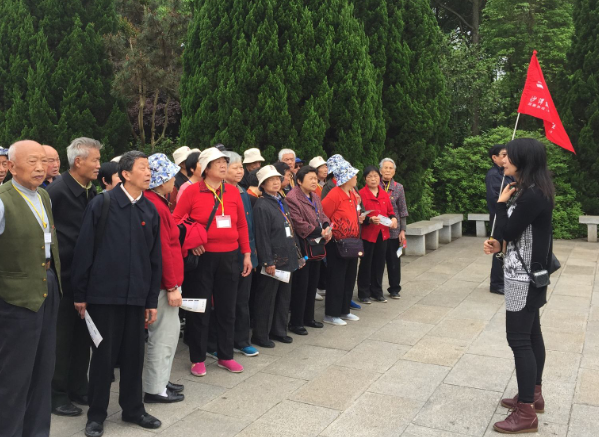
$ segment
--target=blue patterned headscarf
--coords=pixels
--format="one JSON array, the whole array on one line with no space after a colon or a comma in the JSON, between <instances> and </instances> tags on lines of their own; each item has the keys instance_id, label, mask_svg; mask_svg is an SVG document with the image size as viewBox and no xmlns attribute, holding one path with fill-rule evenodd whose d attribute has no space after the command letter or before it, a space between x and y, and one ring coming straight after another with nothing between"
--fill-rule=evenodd
<instances>
[{"instance_id":1,"label":"blue patterned headscarf","mask_svg":"<svg viewBox=\"0 0 599 437\"><path fill-rule=\"evenodd\" d=\"M151 170L151 179L149 188L153 189L167 182L174 177L179 172L180 168L170 161L165 154L157 153L152 155L148 158L149 166Z\"/></svg>"}]
</instances>

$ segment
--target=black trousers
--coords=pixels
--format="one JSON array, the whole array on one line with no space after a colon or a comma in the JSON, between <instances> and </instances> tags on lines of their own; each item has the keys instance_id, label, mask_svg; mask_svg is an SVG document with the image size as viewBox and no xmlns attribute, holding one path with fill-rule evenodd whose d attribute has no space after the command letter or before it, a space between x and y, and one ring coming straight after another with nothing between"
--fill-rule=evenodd
<instances>
[{"instance_id":1,"label":"black trousers","mask_svg":"<svg viewBox=\"0 0 599 437\"><path fill-rule=\"evenodd\" d=\"M526 308L516 312L506 311L506 330L508 343L514 353L516 373L518 386L519 401L525 403L532 403L534 400L534 391L535 385L541 385L546 353L541 329L540 320L539 309L533 310Z\"/></svg>"},{"instance_id":2,"label":"black trousers","mask_svg":"<svg viewBox=\"0 0 599 437\"><path fill-rule=\"evenodd\" d=\"M234 348L241 349L250 346L250 321L249 304L250 292L252 281L253 272L246 277L240 276L238 286L235 313L235 321ZM211 316L209 327L209 334L207 351L217 351L217 333L216 318Z\"/></svg>"},{"instance_id":3,"label":"black trousers","mask_svg":"<svg viewBox=\"0 0 599 437\"><path fill-rule=\"evenodd\" d=\"M29 437L48 436L50 431L51 391L51 383L54 370L56 339L56 324L60 295L56 273L48 269L47 276L48 297L37 312L24 308L11 305L0 299L0 437Z\"/></svg>"},{"instance_id":4,"label":"black trousers","mask_svg":"<svg viewBox=\"0 0 599 437\"><path fill-rule=\"evenodd\" d=\"M363 240L364 248L364 256L361 258L357 277L358 291L358 295L361 299L373 297L383 297L382 282L385 266L387 242L383 240L382 232L379 232L375 243Z\"/></svg>"},{"instance_id":5,"label":"black trousers","mask_svg":"<svg viewBox=\"0 0 599 437\"><path fill-rule=\"evenodd\" d=\"M326 258L320 262L320 272L318 284L317 288L321 290L326 290L327 286L327 262Z\"/></svg>"},{"instance_id":6,"label":"black trousers","mask_svg":"<svg viewBox=\"0 0 599 437\"><path fill-rule=\"evenodd\" d=\"M237 250L228 252L206 252L200 256L198 268L191 272L186 273L182 288L184 298L192 298L207 299L206 309L204 313L186 312L186 337L189 347L191 363L205 362L208 343L210 318L214 317L216 328L217 348L218 358L224 360L233 359L236 299L238 291L238 283L241 276ZM214 313L212 309L212 299L214 304Z\"/></svg>"},{"instance_id":7,"label":"black trousers","mask_svg":"<svg viewBox=\"0 0 599 437\"><path fill-rule=\"evenodd\" d=\"M289 325L299 327L314 320L314 306L316 289L319 281L320 271L322 263L320 260L308 260L305 266L293 273L293 278L291 290L291 300L290 307L291 315Z\"/></svg>"},{"instance_id":8,"label":"black trousers","mask_svg":"<svg viewBox=\"0 0 599 437\"><path fill-rule=\"evenodd\" d=\"M87 309L89 314L103 338L97 349L94 344L89 375L89 400L88 421L104 422L107 416L107 409L109 404L111 381L114 369L118 359L120 363L119 405L122 409L122 417L129 419L136 419L145 413L142 397L142 375L144 359L145 337L145 308L140 306L88 304Z\"/></svg>"},{"instance_id":9,"label":"black trousers","mask_svg":"<svg viewBox=\"0 0 599 437\"><path fill-rule=\"evenodd\" d=\"M492 259L492 264L490 276L490 288L497 290L504 290L504 277L503 262L500 260L493 254ZM490 223L492 227L494 220L495 215L490 215ZM496 236L493 237L498 238L498 233L496 228L495 232Z\"/></svg>"},{"instance_id":10,"label":"black trousers","mask_svg":"<svg viewBox=\"0 0 599 437\"><path fill-rule=\"evenodd\" d=\"M387 290L390 293L399 293L401 290L401 257L397 258L397 251L400 246L399 238L391 238L387 240L386 255L386 262L389 286Z\"/></svg>"},{"instance_id":11,"label":"black trousers","mask_svg":"<svg viewBox=\"0 0 599 437\"><path fill-rule=\"evenodd\" d=\"M357 272L358 258L341 258L335 242L331 240L326 246L327 254L327 291L325 301L325 315L336 317L350 313L350 305L356 280Z\"/></svg>"},{"instance_id":12,"label":"black trousers","mask_svg":"<svg viewBox=\"0 0 599 437\"><path fill-rule=\"evenodd\" d=\"M59 303L57 326L56 355L56 363L52 385L52 409L70 403L70 396L88 396L88 372L90 360L91 341L85 321L81 318L75 309L73 297L64 295Z\"/></svg>"},{"instance_id":13,"label":"black trousers","mask_svg":"<svg viewBox=\"0 0 599 437\"><path fill-rule=\"evenodd\" d=\"M252 337L262 342L269 340L269 335L274 335L283 336L287 335L288 314L290 304L291 284L283 282L258 272L258 287L255 294L254 305L253 333Z\"/></svg>"}]
</instances>

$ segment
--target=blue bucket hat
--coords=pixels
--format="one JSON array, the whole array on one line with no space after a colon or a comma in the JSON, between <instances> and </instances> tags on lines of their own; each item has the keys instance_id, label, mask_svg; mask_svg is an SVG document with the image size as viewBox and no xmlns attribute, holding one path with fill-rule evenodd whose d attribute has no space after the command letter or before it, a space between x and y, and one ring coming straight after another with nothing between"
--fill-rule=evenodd
<instances>
[{"instance_id":1,"label":"blue bucket hat","mask_svg":"<svg viewBox=\"0 0 599 437\"><path fill-rule=\"evenodd\" d=\"M170 161L165 154L157 153L152 155L148 158L149 166L151 170L151 179L149 188L153 189L167 182L174 177L179 172L180 168Z\"/></svg>"},{"instance_id":2,"label":"blue bucket hat","mask_svg":"<svg viewBox=\"0 0 599 437\"><path fill-rule=\"evenodd\" d=\"M326 162L328 170L328 174L329 174L333 173L335 169L341 161L346 162L343 157L339 154L334 154L336 155L331 156Z\"/></svg>"},{"instance_id":3,"label":"blue bucket hat","mask_svg":"<svg viewBox=\"0 0 599 437\"><path fill-rule=\"evenodd\" d=\"M8 156L8 150L9 149L5 148L0 147L0 156Z\"/></svg>"},{"instance_id":4,"label":"blue bucket hat","mask_svg":"<svg viewBox=\"0 0 599 437\"><path fill-rule=\"evenodd\" d=\"M338 186L342 185L348 181L356 175L360 171L355 168L347 161L341 157L341 159L337 159L335 163L335 167L333 171ZM340 156L339 154L334 156Z\"/></svg>"}]
</instances>

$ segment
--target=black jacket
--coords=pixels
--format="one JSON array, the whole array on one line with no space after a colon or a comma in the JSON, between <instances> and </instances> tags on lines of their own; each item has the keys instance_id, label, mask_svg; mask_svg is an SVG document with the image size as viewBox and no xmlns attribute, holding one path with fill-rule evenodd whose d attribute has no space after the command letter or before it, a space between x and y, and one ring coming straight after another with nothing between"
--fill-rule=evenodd
<instances>
[{"instance_id":1,"label":"black jacket","mask_svg":"<svg viewBox=\"0 0 599 437\"><path fill-rule=\"evenodd\" d=\"M265 193L262 197L258 198L253 209L254 217L254 226L259 265L264 267L274 265L276 269L293 272L299 268L298 258L300 254L298 247L295 233L293 231L291 238L286 236L285 225L286 221L277 199ZM281 200L287 220L289 220L289 211L288 206L284 199Z\"/></svg>"},{"instance_id":2,"label":"black jacket","mask_svg":"<svg viewBox=\"0 0 599 437\"><path fill-rule=\"evenodd\" d=\"M73 290L71 284L71 268L75 247L83 221L84 212L88 204L96 195L96 190L94 185L88 191L80 185L68 171L62 174L62 177L56 179L53 183L48 186L47 191L52 202L52 208L59 246L59 252L61 263L61 277L62 287L64 295L73 296Z\"/></svg>"},{"instance_id":3,"label":"black jacket","mask_svg":"<svg viewBox=\"0 0 599 437\"><path fill-rule=\"evenodd\" d=\"M105 304L143 306L148 309L156 309L161 284L162 268L159 215L154 205L143 196L133 205L119 184L109 192L111 202L104 236L95 255L94 250L95 235L101 214L104 196L97 196L89 205L84 214L80 236L76 245L71 276L75 302L85 302L95 304Z\"/></svg>"},{"instance_id":4,"label":"black jacket","mask_svg":"<svg viewBox=\"0 0 599 437\"><path fill-rule=\"evenodd\" d=\"M503 168L494 164L492 168L488 171L485 179L486 189L486 195L487 205L491 218L491 220L496 213L496 208L498 197L499 199L501 185L504 175ZM504 189L507 184L515 181L512 176L506 176L503 183Z\"/></svg>"}]
</instances>

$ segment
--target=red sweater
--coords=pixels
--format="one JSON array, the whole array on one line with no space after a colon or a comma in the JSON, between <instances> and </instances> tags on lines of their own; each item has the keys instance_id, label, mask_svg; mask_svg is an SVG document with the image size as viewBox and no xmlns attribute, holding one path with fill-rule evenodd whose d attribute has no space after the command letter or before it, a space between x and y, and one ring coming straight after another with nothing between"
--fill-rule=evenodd
<instances>
[{"instance_id":1,"label":"red sweater","mask_svg":"<svg viewBox=\"0 0 599 437\"><path fill-rule=\"evenodd\" d=\"M392 218L395 217L393 208L388 193L384 190L379 188L377 197L373 194L367 186L366 186L359 191L365 211L371 210L372 212L368 214L368 217L375 217L379 215ZM383 241L388 239L390 235L389 227L382 225L378 225L371 223L362 225L362 233L361 235L363 240L375 243L380 232L382 232Z\"/></svg>"},{"instance_id":2,"label":"red sweater","mask_svg":"<svg viewBox=\"0 0 599 437\"><path fill-rule=\"evenodd\" d=\"M161 289L170 289L182 285L184 274L184 269L183 260L179 238L179 230L169 209L168 202L163 198L152 191L147 190L144 194L148 200L154 204L158 212L160 219L160 233L162 256L162 270Z\"/></svg>"},{"instance_id":3,"label":"red sweater","mask_svg":"<svg viewBox=\"0 0 599 437\"><path fill-rule=\"evenodd\" d=\"M242 253L251 253L249 242L248 228L243 204L238 188L226 183L225 184L223 199L225 215L229 215L231 219L231 228L217 228L216 216L222 214L222 207L219 201L215 216L207 233L208 240L204 247L207 252L229 252L241 248ZM177 223L189 216L194 220L205 226L214 207L215 197L203 180L188 187L181 196L177 203L173 216ZM220 186L216 192L220 197Z\"/></svg>"},{"instance_id":4,"label":"red sweater","mask_svg":"<svg viewBox=\"0 0 599 437\"><path fill-rule=\"evenodd\" d=\"M339 187L333 187L322 202L322 206L325 214L330 220L333 227L333 236L335 239L354 238L359 238L360 230L358 219L358 209L359 202L352 189L349 196Z\"/></svg>"}]
</instances>

